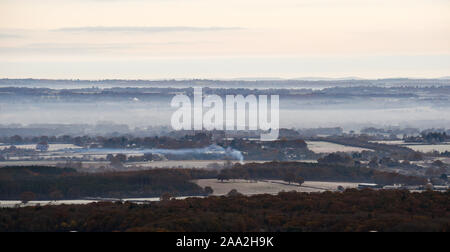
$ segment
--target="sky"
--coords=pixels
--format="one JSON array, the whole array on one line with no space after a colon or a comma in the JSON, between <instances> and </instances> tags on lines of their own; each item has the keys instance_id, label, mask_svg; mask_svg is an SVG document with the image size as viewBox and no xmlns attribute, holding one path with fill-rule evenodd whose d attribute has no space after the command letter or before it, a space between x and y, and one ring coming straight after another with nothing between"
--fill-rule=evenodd
<instances>
[{"instance_id":1,"label":"sky","mask_svg":"<svg viewBox=\"0 0 450 252\"><path fill-rule=\"evenodd\" d=\"M450 76L450 0L110 0L0 0L0 78L102 79L109 79L258 78L309 78L313 77L342 78L349 77L372 78L407 77L416 78L432 78Z\"/></svg>"}]
</instances>

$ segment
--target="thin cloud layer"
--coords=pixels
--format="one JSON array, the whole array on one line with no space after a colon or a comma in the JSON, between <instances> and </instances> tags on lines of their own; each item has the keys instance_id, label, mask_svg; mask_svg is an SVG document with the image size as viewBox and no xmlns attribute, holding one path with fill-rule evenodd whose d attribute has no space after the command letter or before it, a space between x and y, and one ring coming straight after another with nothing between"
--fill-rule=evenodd
<instances>
[{"instance_id":1,"label":"thin cloud layer","mask_svg":"<svg viewBox=\"0 0 450 252\"><path fill-rule=\"evenodd\" d=\"M20 36L19 35L9 34L0 34L0 38L19 38Z\"/></svg>"},{"instance_id":2,"label":"thin cloud layer","mask_svg":"<svg viewBox=\"0 0 450 252\"><path fill-rule=\"evenodd\" d=\"M179 26L165 27L161 26L145 27L109 27L100 26L96 27L69 27L53 30L59 32L109 32L132 33L153 33L176 32L202 32L223 31L241 30L245 28L239 27L197 27Z\"/></svg>"}]
</instances>

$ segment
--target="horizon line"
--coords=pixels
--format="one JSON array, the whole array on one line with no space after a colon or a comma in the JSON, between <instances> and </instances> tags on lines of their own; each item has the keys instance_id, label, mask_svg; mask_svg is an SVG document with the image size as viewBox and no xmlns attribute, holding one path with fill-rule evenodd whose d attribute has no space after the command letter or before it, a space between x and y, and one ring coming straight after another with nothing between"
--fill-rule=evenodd
<instances>
[{"instance_id":1,"label":"horizon line","mask_svg":"<svg viewBox=\"0 0 450 252\"><path fill-rule=\"evenodd\" d=\"M193 81L197 80L202 81L348 81L352 80L361 81L388 80L450 80L450 76L443 76L439 77L393 77L373 78L351 77L302 77L294 78L272 77L248 77L226 78L158 78L152 79L146 78L142 79L136 78L137 79L132 78L128 79L114 78L90 79L60 78L38 78L34 77L30 78L12 78L4 77L0 78L0 81L9 80L26 80L49 81L68 81L77 82L90 81L94 82L103 81Z\"/></svg>"}]
</instances>

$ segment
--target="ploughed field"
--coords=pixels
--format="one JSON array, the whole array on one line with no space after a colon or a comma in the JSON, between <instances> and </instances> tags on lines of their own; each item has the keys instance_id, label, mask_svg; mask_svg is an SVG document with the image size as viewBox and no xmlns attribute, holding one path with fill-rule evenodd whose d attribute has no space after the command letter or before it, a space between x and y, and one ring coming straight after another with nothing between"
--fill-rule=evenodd
<instances>
[{"instance_id":1,"label":"ploughed field","mask_svg":"<svg viewBox=\"0 0 450 252\"><path fill-rule=\"evenodd\" d=\"M349 153L367 151L371 151L373 150L362 148L349 146L322 141L306 141L308 148L309 149L314 152L318 154L328 154L338 152L342 152Z\"/></svg>"},{"instance_id":2,"label":"ploughed field","mask_svg":"<svg viewBox=\"0 0 450 252\"><path fill-rule=\"evenodd\" d=\"M280 180L276 180L252 181L239 179L222 182L216 179L204 179L202 180L197 180L194 182L203 188L207 187L211 187L214 191L213 195L220 196L228 194L231 190L235 189L240 193L245 195L268 194L274 195L283 191L287 192L291 191L311 193L312 192L337 191L338 187L341 186L347 189L356 188L358 187L358 183L354 183L322 182L307 181L301 186L294 183L290 184Z\"/></svg>"}]
</instances>

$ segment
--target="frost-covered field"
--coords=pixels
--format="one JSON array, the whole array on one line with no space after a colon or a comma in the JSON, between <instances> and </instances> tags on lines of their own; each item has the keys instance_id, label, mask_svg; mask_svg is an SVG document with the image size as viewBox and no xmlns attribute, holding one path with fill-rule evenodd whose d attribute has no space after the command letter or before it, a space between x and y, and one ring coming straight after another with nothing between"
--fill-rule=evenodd
<instances>
[{"instance_id":1,"label":"frost-covered field","mask_svg":"<svg viewBox=\"0 0 450 252\"><path fill-rule=\"evenodd\" d=\"M406 143L402 140L382 140L378 141L369 141L372 143L376 143L390 145L403 145Z\"/></svg>"},{"instance_id":2,"label":"frost-covered field","mask_svg":"<svg viewBox=\"0 0 450 252\"><path fill-rule=\"evenodd\" d=\"M8 160L10 161L6 161L0 162L0 170L2 167L15 166L56 166L60 164L64 164L65 162L66 161L42 160L30 161L24 160L20 160L14 161ZM109 164L111 162L89 161L84 161L82 162L84 166L92 166L97 167L102 165L105 166Z\"/></svg>"},{"instance_id":3,"label":"frost-covered field","mask_svg":"<svg viewBox=\"0 0 450 252\"><path fill-rule=\"evenodd\" d=\"M49 144L49 151L57 151L69 149L81 149L81 147L71 144ZM36 144L29 144L25 145L16 145L14 146L20 149L32 149L32 150L36 149ZM12 147L10 146L12 145L2 145L4 146L0 146L0 150L1 150Z\"/></svg>"},{"instance_id":4,"label":"frost-covered field","mask_svg":"<svg viewBox=\"0 0 450 252\"><path fill-rule=\"evenodd\" d=\"M312 151L318 154L328 154L338 152L344 152L349 153L367 151L371 151L370 149L366 149L362 148L348 146L322 141L307 141L308 148Z\"/></svg>"},{"instance_id":5,"label":"frost-covered field","mask_svg":"<svg viewBox=\"0 0 450 252\"><path fill-rule=\"evenodd\" d=\"M0 208L12 208L17 206L24 207L29 207L36 206L41 205L39 206L52 205L84 205L97 202L98 201L84 200L67 200L65 201L31 201L25 204L24 204L20 201L0 201Z\"/></svg>"},{"instance_id":6,"label":"frost-covered field","mask_svg":"<svg viewBox=\"0 0 450 252\"><path fill-rule=\"evenodd\" d=\"M333 191L337 190L338 186L342 186L345 188L357 188L359 183L346 183L324 182L305 182L301 187L295 184L289 185L285 182L281 181L266 181L250 182L246 180L234 180L222 182L215 179L206 179L194 181L203 188L209 186L215 191L213 195L220 196L228 194L231 190L235 189L239 192L245 195L268 194L277 194L283 191L287 191L308 192L306 193L316 192Z\"/></svg>"},{"instance_id":7,"label":"frost-covered field","mask_svg":"<svg viewBox=\"0 0 450 252\"><path fill-rule=\"evenodd\" d=\"M425 153L432 152L436 151L442 153L447 151L450 152L450 144L443 144L439 145L406 145L404 146L414 150L415 151L423 152Z\"/></svg>"},{"instance_id":8,"label":"frost-covered field","mask_svg":"<svg viewBox=\"0 0 450 252\"><path fill-rule=\"evenodd\" d=\"M437 151L442 153L443 152L449 151L450 153L450 143L436 144L437 145L429 144L415 144L407 143L402 140L396 140L394 141L371 141L373 142L382 144L393 145L397 145L409 148L415 151L427 153Z\"/></svg>"},{"instance_id":9,"label":"frost-covered field","mask_svg":"<svg viewBox=\"0 0 450 252\"><path fill-rule=\"evenodd\" d=\"M20 201L0 201L0 208L9 208L22 207L45 206L70 205L85 205L102 201L112 202L116 200L111 199L109 200L70 200L48 201L31 201L25 204ZM135 198L131 199L121 199L122 202L133 202L138 203L155 202L160 201L160 198ZM177 200L183 200L191 197L176 197ZM193 198L202 198L197 196L196 196Z\"/></svg>"},{"instance_id":10,"label":"frost-covered field","mask_svg":"<svg viewBox=\"0 0 450 252\"><path fill-rule=\"evenodd\" d=\"M221 160L191 160L173 161L168 160L170 161L164 161L141 162L132 163L128 163L127 166L136 166L152 168L183 168L188 169L197 168L201 169L210 168L223 168L225 163L225 161ZM238 161L233 161L233 163L238 163Z\"/></svg>"}]
</instances>

